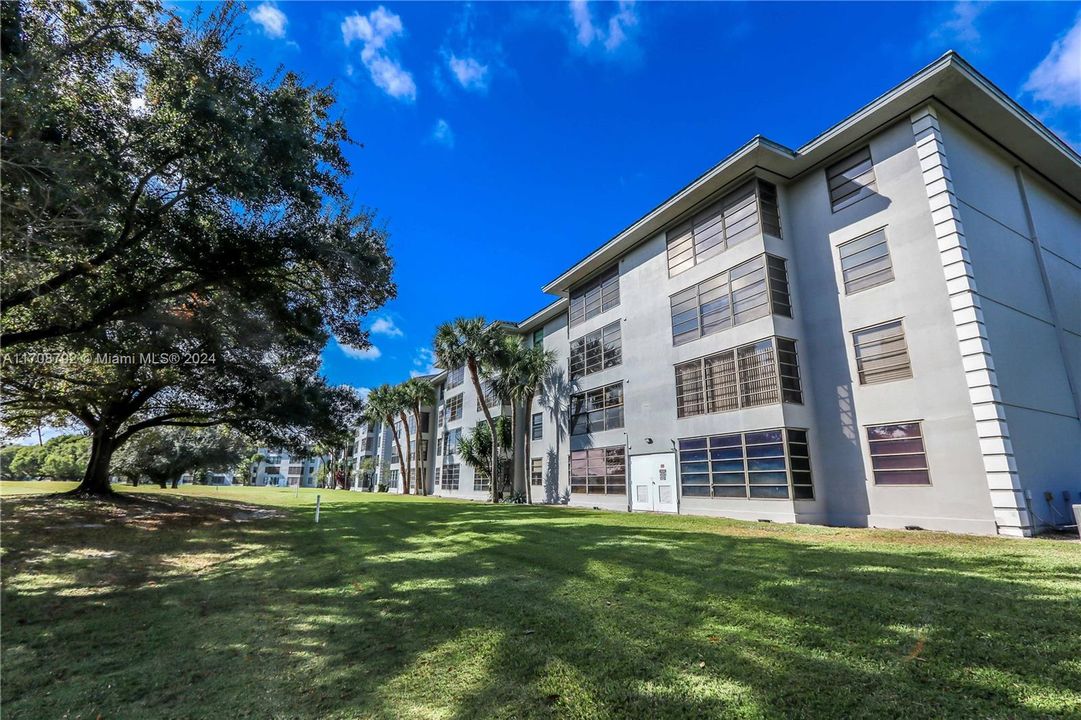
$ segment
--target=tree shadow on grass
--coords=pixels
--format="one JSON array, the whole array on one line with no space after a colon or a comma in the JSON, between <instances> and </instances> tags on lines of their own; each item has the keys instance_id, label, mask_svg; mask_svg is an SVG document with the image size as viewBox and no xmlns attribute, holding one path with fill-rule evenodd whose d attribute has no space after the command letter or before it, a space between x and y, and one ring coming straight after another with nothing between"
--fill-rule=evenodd
<instances>
[{"instance_id":1,"label":"tree shadow on grass","mask_svg":"<svg viewBox=\"0 0 1081 720\"><path fill-rule=\"evenodd\" d=\"M432 500L328 505L320 526L301 514L258 523L211 523L40 540L32 523L11 522L5 506L5 548L82 549L82 556L47 555L37 585L27 580L30 552L4 580L5 708L13 717L54 716L95 705L106 717L453 717L1065 717L1081 708L1080 641L1067 627L1081 612L1078 553L1059 552L1043 556L1019 545L952 539L940 550L930 536L910 545L861 542L849 531L761 528L742 524L532 507L494 507ZM67 676L13 677L13 669L47 668L64 653L55 644L104 660L69 663ZM127 564L147 569L138 584L110 582L110 573Z\"/></svg>"}]
</instances>

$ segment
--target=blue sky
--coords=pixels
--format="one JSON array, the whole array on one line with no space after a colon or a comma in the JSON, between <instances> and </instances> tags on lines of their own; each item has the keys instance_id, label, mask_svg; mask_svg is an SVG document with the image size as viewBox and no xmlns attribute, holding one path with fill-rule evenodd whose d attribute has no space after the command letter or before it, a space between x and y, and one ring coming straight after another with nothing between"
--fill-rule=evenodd
<instances>
[{"instance_id":1,"label":"blue sky","mask_svg":"<svg viewBox=\"0 0 1081 720\"><path fill-rule=\"evenodd\" d=\"M521 320L551 301L539 287L757 133L791 147L797 147L951 48L959 51L982 72L1077 147L1081 131L1081 3L788 4L776 3L675 4L643 3L456 4L452 3L251 2L237 51L271 72L280 65L299 72L310 82L335 84L345 122L362 147L348 150L355 174L347 186L357 204L374 207L390 231L399 297L369 319L373 348L361 351L331 343L324 352L324 373L332 382L367 388L431 368L430 340L437 324L459 315Z\"/></svg>"}]
</instances>

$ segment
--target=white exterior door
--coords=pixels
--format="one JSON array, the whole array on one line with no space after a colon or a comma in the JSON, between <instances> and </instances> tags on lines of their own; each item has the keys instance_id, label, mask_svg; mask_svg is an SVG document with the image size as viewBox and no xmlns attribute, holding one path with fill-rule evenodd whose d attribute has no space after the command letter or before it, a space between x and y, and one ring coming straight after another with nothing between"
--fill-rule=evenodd
<instances>
[{"instance_id":1,"label":"white exterior door","mask_svg":"<svg viewBox=\"0 0 1081 720\"><path fill-rule=\"evenodd\" d=\"M658 454L630 456L631 506L632 511L677 512L675 453L658 453Z\"/></svg>"}]
</instances>

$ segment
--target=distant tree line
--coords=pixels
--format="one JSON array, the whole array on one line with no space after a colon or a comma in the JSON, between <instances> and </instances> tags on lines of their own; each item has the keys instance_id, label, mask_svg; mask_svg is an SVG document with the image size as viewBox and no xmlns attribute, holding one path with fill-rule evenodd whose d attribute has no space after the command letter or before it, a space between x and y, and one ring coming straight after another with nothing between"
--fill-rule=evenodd
<instances>
[{"instance_id":1,"label":"distant tree line","mask_svg":"<svg viewBox=\"0 0 1081 720\"><path fill-rule=\"evenodd\" d=\"M0 448L0 478L7 480L47 480L70 481L79 480L84 472L90 453L90 438L84 435L68 434L54 437L39 445L10 445Z\"/></svg>"}]
</instances>

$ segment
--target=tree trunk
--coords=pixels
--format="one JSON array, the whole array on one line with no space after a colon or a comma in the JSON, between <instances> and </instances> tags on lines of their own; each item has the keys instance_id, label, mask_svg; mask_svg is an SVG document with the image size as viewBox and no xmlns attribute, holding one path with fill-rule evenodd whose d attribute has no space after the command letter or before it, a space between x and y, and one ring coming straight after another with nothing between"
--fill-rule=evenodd
<instances>
[{"instance_id":1,"label":"tree trunk","mask_svg":"<svg viewBox=\"0 0 1081 720\"><path fill-rule=\"evenodd\" d=\"M510 484L512 498L514 494L514 474L515 470L514 463L514 452L516 441L516 410L512 401L510 415L510 432L511 436L510 459L508 463L510 470L509 484Z\"/></svg>"},{"instance_id":2,"label":"tree trunk","mask_svg":"<svg viewBox=\"0 0 1081 720\"><path fill-rule=\"evenodd\" d=\"M525 415L524 450L524 456L523 461L525 469L524 473L527 503L532 505L531 486L531 459L530 455L531 449L532 417L532 406L533 398L532 395L525 397Z\"/></svg>"},{"instance_id":3,"label":"tree trunk","mask_svg":"<svg viewBox=\"0 0 1081 720\"><path fill-rule=\"evenodd\" d=\"M396 429L395 429L392 416L388 415L386 418L386 423L390 430L399 458L400 460L403 456L400 440Z\"/></svg>"},{"instance_id":4,"label":"tree trunk","mask_svg":"<svg viewBox=\"0 0 1081 720\"><path fill-rule=\"evenodd\" d=\"M138 486L140 482L140 478L136 476L132 478L132 484L133 488Z\"/></svg>"},{"instance_id":5,"label":"tree trunk","mask_svg":"<svg viewBox=\"0 0 1081 720\"><path fill-rule=\"evenodd\" d=\"M479 380L477 365L475 359L471 357L466 360L472 384L479 399L482 411L490 431L491 441L490 475L491 485L491 502L495 504L498 500L497 491L497 472L498 440L494 422Z\"/></svg>"},{"instance_id":6,"label":"tree trunk","mask_svg":"<svg viewBox=\"0 0 1081 720\"><path fill-rule=\"evenodd\" d=\"M109 468L113 454L116 448L115 431L107 428L98 428L93 431L90 458L82 480L77 488L70 493L75 496L89 498L110 498L116 495L112 489L109 479Z\"/></svg>"},{"instance_id":7,"label":"tree trunk","mask_svg":"<svg viewBox=\"0 0 1081 720\"><path fill-rule=\"evenodd\" d=\"M410 458L412 454L411 435L409 431L407 417L404 411L400 411L399 416L402 422L406 446L406 455L401 457L399 464L404 479L403 494L410 495L410 481L411 473Z\"/></svg>"},{"instance_id":8,"label":"tree trunk","mask_svg":"<svg viewBox=\"0 0 1081 720\"><path fill-rule=\"evenodd\" d=\"M179 485L180 478L178 477L174 477L171 482L171 488L174 489L178 489ZM194 482L194 478L193 476L193 480Z\"/></svg>"},{"instance_id":9,"label":"tree trunk","mask_svg":"<svg viewBox=\"0 0 1081 720\"><path fill-rule=\"evenodd\" d=\"M414 405L414 417L416 425L416 442L417 452L415 462L416 476L416 493L423 496L427 496L427 486L425 474L423 471L423 460L421 456L422 441L421 438L421 415L420 404Z\"/></svg>"}]
</instances>

